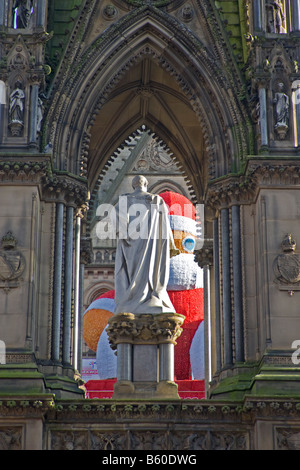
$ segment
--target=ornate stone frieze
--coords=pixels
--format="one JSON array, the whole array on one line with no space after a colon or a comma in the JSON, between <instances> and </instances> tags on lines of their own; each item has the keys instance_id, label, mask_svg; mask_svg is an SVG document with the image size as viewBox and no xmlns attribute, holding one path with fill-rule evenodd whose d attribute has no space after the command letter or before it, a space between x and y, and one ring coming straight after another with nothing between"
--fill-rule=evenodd
<instances>
[{"instance_id":1,"label":"ornate stone frieze","mask_svg":"<svg viewBox=\"0 0 300 470\"><path fill-rule=\"evenodd\" d=\"M139 314L134 315L130 313L121 313L110 318L108 323L107 332L112 349L116 349L117 344L121 343L150 344L172 343L176 344L176 340L180 335L182 331L181 326L184 320L184 316L177 314L159 314L155 315Z\"/></svg>"},{"instance_id":2,"label":"ornate stone frieze","mask_svg":"<svg viewBox=\"0 0 300 470\"><path fill-rule=\"evenodd\" d=\"M0 161L0 181L4 183L5 182L18 182L23 183L28 182L33 183L31 182L39 183L42 178L46 176L49 170L49 160L37 161L16 161L12 159L8 160Z\"/></svg>"},{"instance_id":3,"label":"ornate stone frieze","mask_svg":"<svg viewBox=\"0 0 300 470\"><path fill-rule=\"evenodd\" d=\"M47 412L55 407L55 403L52 397L44 397L31 395L29 398L29 396L14 398L2 396L0 402L0 430L1 428L1 418L16 417L20 418L29 417L43 417L45 414Z\"/></svg>"}]
</instances>

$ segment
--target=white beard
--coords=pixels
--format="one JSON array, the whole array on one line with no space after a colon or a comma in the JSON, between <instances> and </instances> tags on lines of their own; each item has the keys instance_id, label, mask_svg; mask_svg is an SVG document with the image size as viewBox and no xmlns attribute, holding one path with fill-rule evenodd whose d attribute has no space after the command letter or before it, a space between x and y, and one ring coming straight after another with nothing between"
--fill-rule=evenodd
<instances>
[{"instance_id":1,"label":"white beard","mask_svg":"<svg viewBox=\"0 0 300 470\"><path fill-rule=\"evenodd\" d=\"M188 290L192 289L203 288L203 272L194 259L195 254L180 253L179 255L175 256L170 259L170 269L169 280L167 290L177 290L175 291L184 290Z\"/></svg>"}]
</instances>

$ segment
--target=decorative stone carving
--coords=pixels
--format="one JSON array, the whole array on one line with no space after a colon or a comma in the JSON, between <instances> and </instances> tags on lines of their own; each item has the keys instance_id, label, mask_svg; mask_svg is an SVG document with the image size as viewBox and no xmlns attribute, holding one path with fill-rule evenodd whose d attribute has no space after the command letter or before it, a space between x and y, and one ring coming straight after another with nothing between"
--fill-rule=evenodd
<instances>
[{"instance_id":1,"label":"decorative stone carving","mask_svg":"<svg viewBox=\"0 0 300 470\"><path fill-rule=\"evenodd\" d=\"M114 451L119 450L123 450L127 449L127 437L126 433L122 434L114 433L110 432L104 433L100 431L93 431L90 433L91 445L91 450L102 450L107 451L109 450Z\"/></svg>"},{"instance_id":2,"label":"decorative stone carving","mask_svg":"<svg viewBox=\"0 0 300 470\"><path fill-rule=\"evenodd\" d=\"M191 5L187 4L183 6L181 12L181 18L184 22L188 22L192 20L194 16L194 11Z\"/></svg>"},{"instance_id":3,"label":"decorative stone carving","mask_svg":"<svg viewBox=\"0 0 300 470\"><path fill-rule=\"evenodd\" d=\"M274 262L274 266L273 267L276 278L274 282L278 285L280 290L284 290L288 291L292 296L295 290L300 290L300 256L295 253L296 243L291 234L288 234L284 239L281 245L283 252L283 254L277 256Z\"/></svg>"},{"instance_id":4,"label":"decorative stone carving","mask_svg":"<svg viewBox=\"0 0 300 470\"><path fill-rule=\"evenodd\" d=\"M19 286L18 280L24 272L25 266L25 259L23 255L20 251L16 250L17 241L12 232L8 232L5 236L2 237L1 244L2 249L0 251L0 287L3 287L9 290L10 288Z\"/></svg>"},{"instance_id":5,"label":"decorative stone carving","mask_svg":"<svg viewBox=\"0 0 300 470\"><path fill-rule=\"evenodd\" d=\"M112 316L108 322L107 332L112 349L116 349L117 344L123 343L146 344L156 344L171 343L176 344L176 340L180 335L182 331L181 326L184 320L184 316L177 314L156 314L154 315L125 313Z\"/></svg>"},{"instance_id":6,"label":"decorative stone carving","mask_svg":"<svg viewBox=\"0 0 300 470\"><path fill-rule=\"evenodd\" d=\"M274 101L275 106L276 104L275 111L275 130L281 140L284 140L287 134L289 127L289 97L284 91L284 85L281 81L278 85L278 90L275 94Z\"/></svg>"},{"instance_id":7,"label":"decorative stone carving","mask_svg":"<svg viewBox=\"0 0 300 470\"><path fill-rule=\"evenodd\" d=\"M103 11L103 15L106 20L114 20L117 16L118 12L117 8L113 5L111 4L107 4L109 5L106 5Z\"/></svg>"},{"instance_id":8,"label":"decorative stone carving","mask_svg":"<svg viewBox=\"0 0 300 470\"><path fill-rule=\"evenodd\" d=\"M279 450L300 450L300 429L298 428L277 428L276 431L276 436L277 446Z\"/></svg>"},{"instance_id":9,"label":"decorative stone carving","mask_svg":"<svg viewBox=\"0 0 300 470\"><path fill-rule=\"evenodd\" d=\"M23 428L20 426L13 426L9 427L0 427L0 450L21 450L22 448L22 440Z\"/></svg>"},{"instance_id":10,"label":"decorative stone carving","mask_svg":"<svg viewBox=\"0 0 300 470\"><path fill-rule=\"evenodd\" d=\"M88 435L86 431L55 431L51 433L51 450L83 450L87 449L88 443Z\"/></svg>"}]
</instances>

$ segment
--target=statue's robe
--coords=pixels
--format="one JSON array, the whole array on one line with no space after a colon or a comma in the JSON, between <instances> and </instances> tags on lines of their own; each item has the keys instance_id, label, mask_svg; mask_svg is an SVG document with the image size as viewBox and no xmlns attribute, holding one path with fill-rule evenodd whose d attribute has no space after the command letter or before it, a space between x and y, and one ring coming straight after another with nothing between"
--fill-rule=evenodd
<instances>
[{"instance_id":1,"label":"statue's robe","mask_svg":"<svg viewBox=\"0 0 300 470\"><path fill-rule=\"evenodd\" d=\"M116 207L115 229L118 241L117 246L115 268L115 314L121 313L146 314L175 313L175 310L170 300L167 290L169 276L170 256L178 254L169 222L167 206L161 197L137 189L132 193L121 196Z\"/></svg>"}]
</instances>

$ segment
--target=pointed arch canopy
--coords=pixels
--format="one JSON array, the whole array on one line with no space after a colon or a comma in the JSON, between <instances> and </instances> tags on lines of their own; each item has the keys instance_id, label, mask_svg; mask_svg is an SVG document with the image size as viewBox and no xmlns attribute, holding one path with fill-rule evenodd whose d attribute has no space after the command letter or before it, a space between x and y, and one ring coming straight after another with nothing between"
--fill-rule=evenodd
<instances>
[{"instance_id":1,"label":"pointed arch canopy","mask_svg":"<svg viewBox=\"0 0 300 470\"><path fill-rule=\"evenodd\" d=\"M76 52L58 73L52 92L51 103L48 114L47 140L52 143L56 168L87 177L90 188L95 185L97 178L110 156L132 132L144 124L153 130L168 146L181 162L193 185L199 188L199 198L203 197L206 181L232 171L247 154L249 145L248 138L249 127L247 110L237 94L242 93L243 83L221 63L224 59L197 38L173 17L153 6L146 5L129 13L105 31L84 53Z\"/></svg>"}]
</instances>

